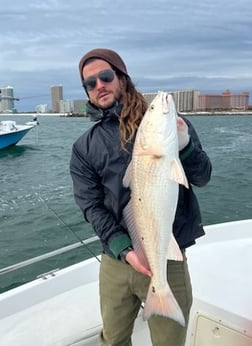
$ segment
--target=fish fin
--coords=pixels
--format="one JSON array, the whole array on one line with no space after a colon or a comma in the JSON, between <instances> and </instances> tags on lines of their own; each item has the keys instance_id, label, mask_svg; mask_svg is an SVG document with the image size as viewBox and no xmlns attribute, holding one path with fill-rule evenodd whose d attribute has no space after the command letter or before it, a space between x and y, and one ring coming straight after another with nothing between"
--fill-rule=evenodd
<instances>
[{"instance_id":1,"label":"fish fin","mask_svg":"<svg viewBox=\"0 0 252 346\"><path fill-rule=\"evenodd\" d=\"M134 148L135 152L134 152L136 156L148 156L156 158L160 158L165 156L166 154L164 147L162 142L156 142L154 143L147 138L142 130L140 130L141 132L140 140L138 144Z\"/></svg>"},{"instance_id":2,"label":"fish fin","mask_svg":"<svg viewBox=\"0 0 252 346\"><path fill-rule=\"evenodd\" d=\"M142 242L137 232L136 231L136 227L135 218L133 212L132 200L130 200L126 206L123 211L123 218L127 225L129 234L132 241L133 248L137 255L141 263L147 268L149 268L149 266L147 258L146 258L144 250L142 246Z\"/></svg>"},{"instance_id":3,"label":"fish fin","mask_svg":"<svg viewBox=\"0 0 252 346\"><path fill-rule=\"evenodd\" d=\"M155 158L161 158L165 156L165 153L163 147L158 145L155 145L155 147L151 147L145 148L136 152L136 155L141 156L149 156Z\"/></svg>"},{"instance_id":4,"label":"fish fin","mask_svg":"<svg viewBox=\"0 0 252 346\"><path fill-rule=\"evenodd\" d=\"M144 305L143 318L144 320L148 320L152 315L158 315L170 318L178 322L183 326L185 326L185 321L184 316L181 309L178 304L168 284L166 285L164 289L155 292L155 288L151 281L149 288L147 297L146 302Z\"/></svg>"},{"instance_id":5,"label":"fish fin","mask_svg":"<svg viewBox=\"0 0 252 346\"><path fill-rule=\"evenodd\" d=\"M179 159L173 159L171 163L171 168L170 173L171 171L170 178L170 179L175 181L180 184L185 186L185 187L189 188L188 182L182 165Z\"/></svg>"},{"instance_id":6,"label":"fish fin","mask_svg":"<svg viewBox=\"0 0 252 346\"><path fill-rule=\"evenodd\" d=\"M130 187L131 180L132 174L132 161L131 161L128 166L126 170L125 174L123 178L123 186L126 187Z\"/></svg>"},{"instance_id":7,"label":"fish fin","mask_svg":"<svg viewBox=\"0 0 252 346\"><path fill-rule=\"evenodd\" d=\"M171 237L168 245L168 249L167 258L168 260L181 261L183 261L183 256L175 238L172 232Z\"/></svg>"}]
</instances>

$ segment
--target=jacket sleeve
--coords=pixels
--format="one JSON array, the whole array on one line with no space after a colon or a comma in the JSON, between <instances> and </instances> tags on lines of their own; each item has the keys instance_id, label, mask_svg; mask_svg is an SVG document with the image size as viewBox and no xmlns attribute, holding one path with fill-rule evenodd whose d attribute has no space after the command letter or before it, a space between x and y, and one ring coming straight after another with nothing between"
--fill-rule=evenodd
<instances>
[{"instance_id":1,"label":"jacket sleeve","mask_svg":"<svg viewBox=\"0 0 252 346\"><path fill-rule=\"evenodd\" d=\"M209 181L211 176L212 166L209 158L205 152L202 148L200 141L196 132L189 120L183 117L188 126L189 136L190 134L190 140L188 144L179 154L185 173L190 184L200 187L206 185Z\"/></svg>"},{"instance_id":2,"label":"jacket sleeve","mask_svg":"<svg viewBox=\"0 0 252 346\"><path fill-rule=\"evenodd\" d=\"M115 219L112 213L104 206L104 191L101 179L88 161L85 153L83 149L84 148L83 143L77 142L73 145L70 163L70 171L73 183L74 197L77 204L80 208L87 222L91 223L94 230L100 239L106 252L118 259L120 252L129 246L131 246L131 240L126 230Z\"/></svg>"}]
</instances>

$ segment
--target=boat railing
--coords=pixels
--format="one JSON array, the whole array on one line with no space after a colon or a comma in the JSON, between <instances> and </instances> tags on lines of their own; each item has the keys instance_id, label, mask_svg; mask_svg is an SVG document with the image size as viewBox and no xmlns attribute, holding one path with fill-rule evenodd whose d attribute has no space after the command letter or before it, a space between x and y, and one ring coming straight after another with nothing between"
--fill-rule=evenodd
<instances>
[{"instance_id":1,"label":"boat railing","mask_svg":"<svg viewBox=\"0 0 252 346\"><path fill-rule=\"evenodd\" d=\"M28 266L44 260L70 251L80 247L83 246L87 245L96 241L99 239L97 236L94 236L89 238L70 245L65 246L55 250L23 261L0 269L0 275L6 274L11 272Z\"/></svg>"}]
</instances>

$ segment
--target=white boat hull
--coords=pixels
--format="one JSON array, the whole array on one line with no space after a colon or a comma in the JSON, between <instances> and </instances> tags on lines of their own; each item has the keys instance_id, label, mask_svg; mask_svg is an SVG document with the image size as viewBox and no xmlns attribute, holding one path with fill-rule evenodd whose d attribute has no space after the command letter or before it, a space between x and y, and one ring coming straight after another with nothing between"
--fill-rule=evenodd
<instances>
[{"instance_id":1,"label":"white boat hull","mask_svg":"<svg viewBox=\"0 0 252 346\"><path fill-rule=\"evenodd\" d=\"M0 126L0 149L4 149L17 144L34 126L37 126L35 124L25 125L17 125L15 121L1 121Z\"/></svg>"}]
</instances>

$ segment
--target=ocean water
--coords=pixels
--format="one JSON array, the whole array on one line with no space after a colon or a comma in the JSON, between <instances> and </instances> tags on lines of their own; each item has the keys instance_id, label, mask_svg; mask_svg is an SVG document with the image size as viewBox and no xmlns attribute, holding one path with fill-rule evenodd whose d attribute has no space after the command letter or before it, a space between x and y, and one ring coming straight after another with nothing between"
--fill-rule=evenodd
<instances>
[{"instance_id":1,"label":"ocean water","mask_svg":"<svg viewBox=\"0 0 252 346\"><path fill-rule=\"evenodd\" d=\"M76 237L83 239L88 238L94 234L90 225L84 222L82 215L73 198L72 184L69 172L69 163L72 144L91 124L88 118L69 118L54 116L39 116L40 125L29 132L17 146L0 151L0 269L79 241ZM252 218L252 137L251 133L252 125L252 116L235 116L188 116L199 134L204 150L208 153L213 165L212 179L208 185L202 188L193 188L199 199L204 225L243 219ZM55 257L8 274L0 275L0 292L29 280L43 273L75 263L90 256L92 252L99 254L101 249L99 241L87 247L83 246L66 254ZM0 121L9 119L22 123L31 120L31 116L0 116Z\"/></svg>"}]
</instances>

